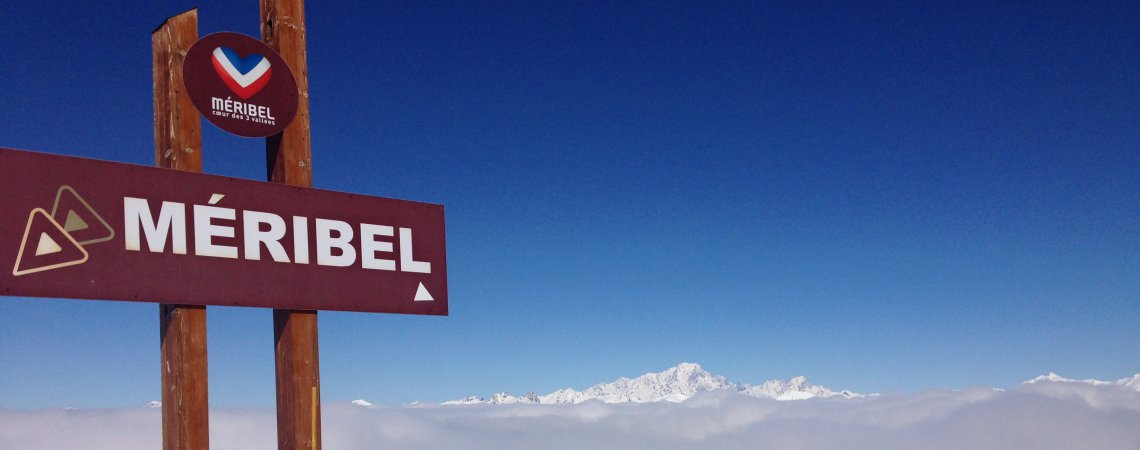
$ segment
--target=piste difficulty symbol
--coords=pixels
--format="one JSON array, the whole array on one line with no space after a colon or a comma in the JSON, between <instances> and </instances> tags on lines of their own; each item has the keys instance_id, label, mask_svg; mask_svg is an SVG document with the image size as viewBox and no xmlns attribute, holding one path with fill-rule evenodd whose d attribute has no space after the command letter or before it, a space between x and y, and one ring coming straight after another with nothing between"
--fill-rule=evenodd
<instances>
[{"instance_id":1,"label":"piste difficulty symbol","mask_svg":"<svg viewBox=\"0 0 1140 450\"><path fill-rule=\"evenodd\" d=\"M18 276L82 264L88 260L88 254L84 246L108 241L114 238L114 230L71 186L65 185L59 188L50 214L42 208L34 208L29 215L20 247L13 270L13 275Z\"/></svg>"}]
</instances>

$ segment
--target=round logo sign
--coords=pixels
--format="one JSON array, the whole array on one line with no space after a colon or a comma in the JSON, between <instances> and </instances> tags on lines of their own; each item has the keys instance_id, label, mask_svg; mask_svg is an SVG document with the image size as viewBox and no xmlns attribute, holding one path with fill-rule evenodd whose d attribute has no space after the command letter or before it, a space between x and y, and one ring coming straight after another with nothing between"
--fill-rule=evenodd
<instances>
[{"instance_id":1,"label":"round logo sign","mask_svg":"<svg viewBox=\"0 0 1140 450\"><path fill-rule=\"evenodd\" d=\"M195 106L206 119L220 128L236 135L248 137L265 137L281 132L293 119L297 111L298 95L297 84L288 66L276 52L260 41L244 34L229 32L221 32L208 35L197 41L187 52L183 66L183 78L188 95Z\"/></svg>"}]
</instances>

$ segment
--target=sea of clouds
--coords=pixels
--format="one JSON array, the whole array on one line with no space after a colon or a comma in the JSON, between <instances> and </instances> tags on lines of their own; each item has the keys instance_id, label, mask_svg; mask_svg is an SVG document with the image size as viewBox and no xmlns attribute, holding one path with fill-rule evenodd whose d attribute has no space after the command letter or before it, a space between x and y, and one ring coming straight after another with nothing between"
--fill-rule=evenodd
<instances>
[{"instance_id":1,"label":"sea of clouds","mask_svg":"<svg viewBox=\"0 0 1140 450\"><path fill-rule=\"evenodd\" d=\"M891 394L852 400L829 398L782 402L725 392L704 392L682 403L610 404L593 401L574 405L360 406L342 402L323 405L323 448L341 450L366 449L934 449L1140 449L1140 392L1120 386L1096 386L1078 383L1034 383L1006 391L983 388L959 391L931 390L913 394ZM0 410L0 449L57 449L124 450L161 448L160 407L92 410ZM276 448L275 411L267 409L213 409L209 420L212 450L272 450Z\"/></svg>"}]
</instances>

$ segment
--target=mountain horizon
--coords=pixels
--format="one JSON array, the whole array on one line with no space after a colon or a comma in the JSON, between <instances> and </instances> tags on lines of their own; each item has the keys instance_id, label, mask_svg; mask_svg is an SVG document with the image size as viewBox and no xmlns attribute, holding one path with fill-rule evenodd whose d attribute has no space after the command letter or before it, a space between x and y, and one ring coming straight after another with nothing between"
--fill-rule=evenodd
<instances>
[{"instance_id":1,"label":"mountain horizon","mask_svg":"<svg viewBox=\"0 0 1140 450\"><path fill-rule=\"evenodd\" d=\"M806 400L816 398L830 398L855 399L880 395L876 393L864 394L845 389L835 390L808 382L807 376L797 376L786 380L776 379L767 380L757 385L744 382L735 382L705 370L699 363L683 362L659 372L649 372L634 378L620 377L612 382L596 384L580 391L569 387L542 395L530 392L520 396L504 391L497 392L487 397L472 395L459 399L442 402L441 405L564 404L576 404L592 400L597 400L606 403L647 403L662 402L681 403L701 392L720 391L730 391L758 398L768 398L781 401ZM1071 383L1098 386L1120 386L1130 390L1140 391L1140 374L1109 381L1091 379L1077 380L1060 376L1052 371L1034 378L1023 381L1022 385L1045 383Z\"/></svg>"},{"instance_id":2,"label":"mountain horizon","mask_svg":"<svg viewBox=\"0 0 1140 450\"><path fill-rule=\"evenodd\" d=\"M505 392L498 392L486 398L472 395L457 400L445 401L442 405L501 404L576 404L591 400L597 400L607 403L638 403L667 402L680 403L701 392L728 390L755 397L770 398L783 401L833 397L837 396L850 399L865 396L849 390L834 391L828 388L810 383L804 375L785 380L768 380L758 385L729 381L726 377L708 372L699 363L683 362L659 372L649 372L635 378L621 377L611 382L596 384L580 391L567 387L541 396L533 392L520 396Z\"/></svg>"}]
</instances>

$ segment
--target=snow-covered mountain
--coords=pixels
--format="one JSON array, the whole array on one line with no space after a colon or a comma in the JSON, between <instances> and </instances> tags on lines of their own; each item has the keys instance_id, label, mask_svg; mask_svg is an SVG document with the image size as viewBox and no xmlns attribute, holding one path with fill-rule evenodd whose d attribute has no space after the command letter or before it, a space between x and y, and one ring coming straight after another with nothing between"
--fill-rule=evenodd
<instances>
[{"instance_id":1,"label":"snow-covered mountain","mask_svg":"<svg viewBox=\"0 0 1140 450\"><path fill-rule=\"evenodd\" d=\"M1140 373L1130 377L1122 378L1115 381L1105 381L1092 379L1078 380L1063 377L1052 372L1049 373L1023 382L1023 384L1032 384L1052 382L1055 383L1080 383L1100 386L1103 385L1113 385L1122 386L1129 389L1140 391Z\"/></svg>"},{"instance_id":2,"label":"snow-covered mountain","mask_svg":"<svg viewBox=\"0 0 1140 450\"><path fill-rule=\"evenodd\" d=\"M838 396L846 398L856 398L863 397L863 395L847 390L836 392L825 387L811 384L802 375L786 381L780 380L769 380L758 386L752 386L741 384L739 388L742 392L754 397L773 398L779 400L800 400L818 397L831 397Z\"/></svg>"},{"instance_id":3,"label":"snow-covered mountain","mask_svg":"<svg viewBox=\"0 0 1140 450\"><path fill-rule=\"evenodd\" d=\"M596 385L581 391L566 388L542 396L530 393L522 397L503 392L495 394L488 399L472 396L459 400L444 402L445 405L490 404L575 404L590 400L599 400L606 403L644 403L664 401L681 402L700 392L728 390L756 397L771 398L779 400L799 400L811 398L840 396L846 398L854 398L863 396L846 390L838 392L809 383L805 377L796 377L789 380L771 380L756 386L728 381L725 377L709 373L698 364L682 363L658 373L648 373L633 379L623 377L613 382Z\"/></svg>"},{"instance_id":4,"label":"snow-covered mountain","mask_svg":"<svg viewBox=\"0 0 1140 450\"><path fill-rule=\"evenodd\" d=\"M1116 384L1139 391L1140 391L1140 374L1137 374L1132 377L1120 379L1115 382Z\"/></svg>"}]
</instances>

